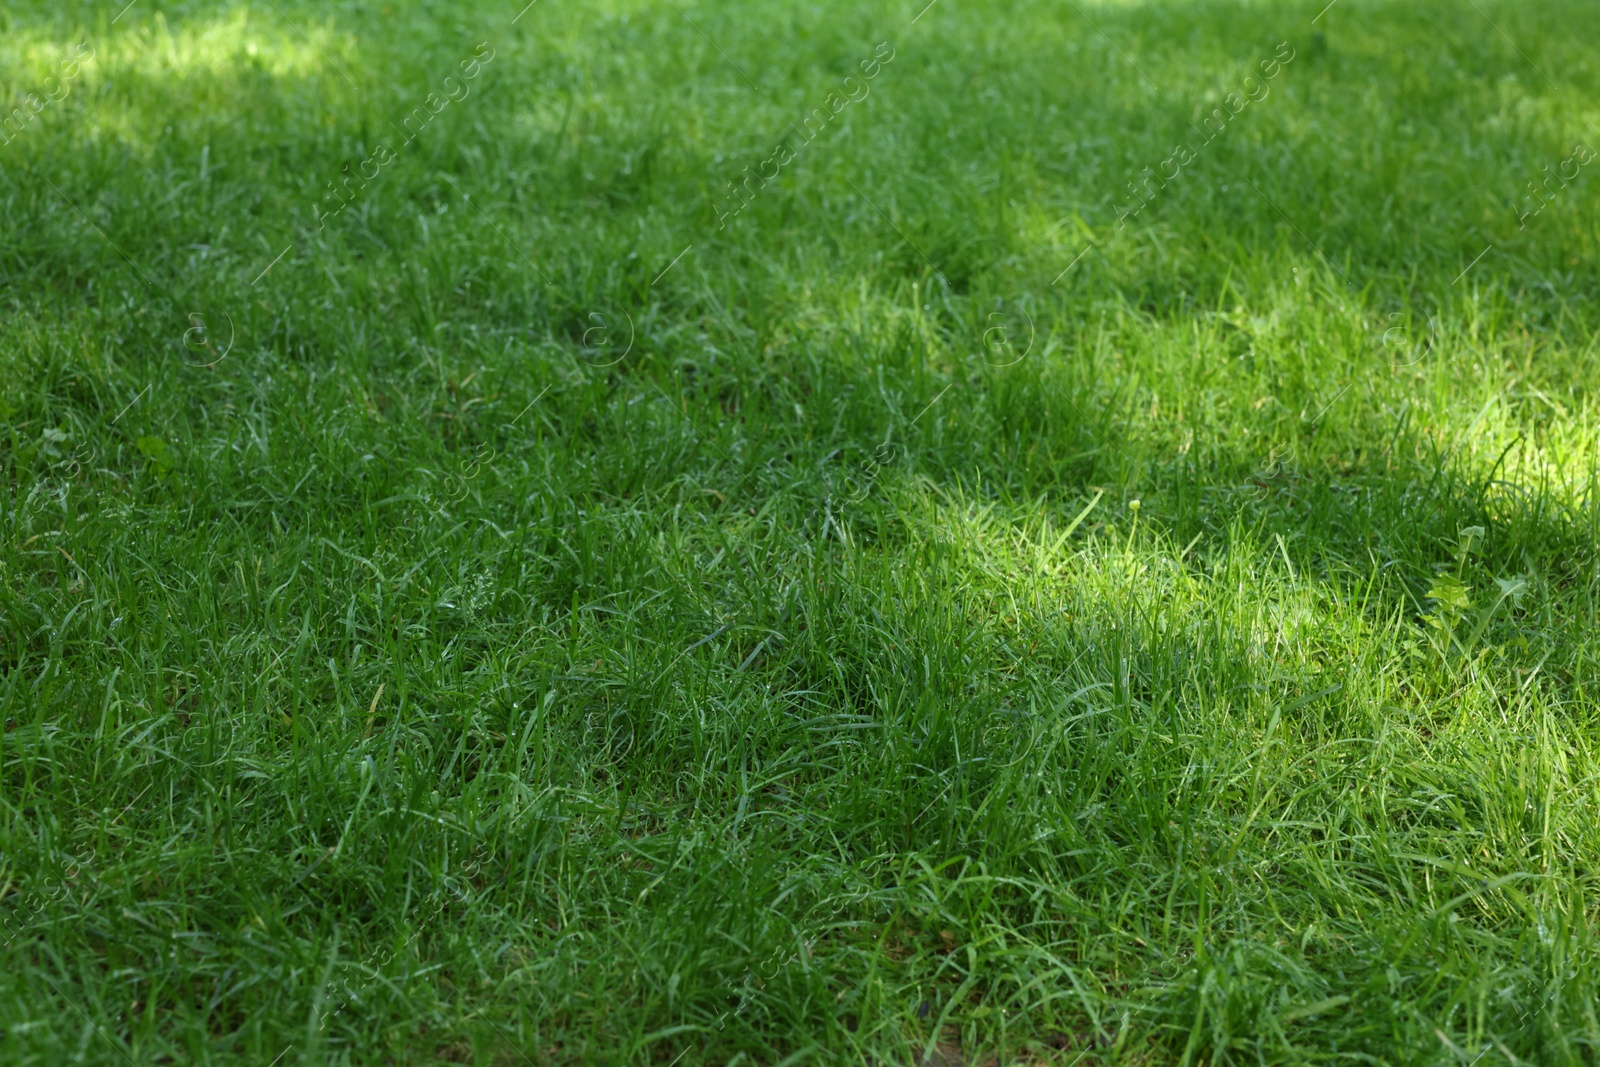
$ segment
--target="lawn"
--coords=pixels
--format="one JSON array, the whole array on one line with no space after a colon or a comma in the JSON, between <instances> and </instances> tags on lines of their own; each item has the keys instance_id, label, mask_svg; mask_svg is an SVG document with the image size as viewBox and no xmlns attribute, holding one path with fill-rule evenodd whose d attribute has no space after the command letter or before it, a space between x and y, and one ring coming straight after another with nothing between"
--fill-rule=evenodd
<instances>
[{"instance_id":1,"label":"lawn","mask_svg":"<svg viewBox=\"0 0 1600 1067\"><path fill-rule=\"evenodd\" d=\"M1600 6L1578 0L869 0L515 0L17 1L0 15L0 612L0 1053L4 1064L1318 1064L1593 1065L1600 1061L1600 248Z\"/></svg>"}]
</instances>

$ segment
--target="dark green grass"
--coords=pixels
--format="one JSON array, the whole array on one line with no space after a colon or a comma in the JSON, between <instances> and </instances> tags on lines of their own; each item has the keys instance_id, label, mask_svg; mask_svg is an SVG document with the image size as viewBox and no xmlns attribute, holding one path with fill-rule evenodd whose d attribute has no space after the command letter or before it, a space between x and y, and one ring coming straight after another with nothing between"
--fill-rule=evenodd
<instances>
[{"instance_id":1,"label":"dark green grass","mask_svg":"<svg viewBox=\"0 0 1600 1067\"><path fill-rule=\"evenodd\" d=\"M901 5L572 3L457 4L136 4L22 4L0 14L0 88L20 107L80 40L96 50L71 88L0 148L0 921L0 1059L6 1063L881 1062L1592 1064L1600 1056L1597 345L1597 160L1519 229L1526 186L1600 138L1593 4L1354 0L1314 4L977 2ZM1295 58L1133 221L1116 225L1130 179L1159 164L1285 40ZM895 57L814 141L799 147L796 126L887 40ZM483 41L495 56L407 147L392 132ZM723 229L724 185L787 140L797 157ZM386 142L396 158L321 230L312 203Z\"/></svg>"}]
</instances>

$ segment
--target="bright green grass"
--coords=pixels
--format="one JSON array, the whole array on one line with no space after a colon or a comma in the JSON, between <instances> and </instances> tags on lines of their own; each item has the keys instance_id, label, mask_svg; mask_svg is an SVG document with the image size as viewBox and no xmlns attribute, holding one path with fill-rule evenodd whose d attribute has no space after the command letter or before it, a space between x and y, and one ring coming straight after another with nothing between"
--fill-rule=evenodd
<instances>
[{"instance_id":1,"label":"bright green grass","mask_svg":"<svg viewBox=\"0 0 1600 1067\"><path fill-rule=\"evenodd\" d=\"M19 107L80 40L95 49L71 87L0 148L0 921L0 1063L915 1063L919 1062L1593 1064L1600 1058L1600 564L1598 160L1519 230L1527 184L1600 139L1600 8L1580 0L1354 0L1277 3L953 0L858 4L627 0L489 3L180 3L21 2L0 15L0 89ZM1115 205L1285 40L1296 56L1148 208L1119 230ZM717 229L727 181L760 164L885 40L895 59L739 216ZM407 148L393 131L483 41L495 56ZM357 201L318 231L312 203L385 141L395 154Z\"/></svg>"}]
</instances>

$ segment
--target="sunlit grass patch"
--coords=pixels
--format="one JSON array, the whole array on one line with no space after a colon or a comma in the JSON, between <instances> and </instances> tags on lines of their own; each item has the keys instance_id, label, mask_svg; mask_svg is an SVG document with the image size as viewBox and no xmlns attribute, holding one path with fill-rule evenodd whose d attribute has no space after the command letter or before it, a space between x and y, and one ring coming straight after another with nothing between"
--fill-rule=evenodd
<instances>
[{"instance_id":1,"label":"sunlit grass patch","mask_svg":"<svg viewBox=\"0 0 1600 1067\"><path fill-rule=\"evenodd\" d=\"M121 13L32 4L4 14L0 83L12 99L43 84L75 41L94 45L72 87L0 148L0 956L0 1058L8 1062L367 1062L1590 1063L1597 1048L1597 838L1595 176L1573 145L1590 137L1592 7L1342 1L1322 13L1280 3L598 4L144 4Z\"/></svg>"}]
</instances>

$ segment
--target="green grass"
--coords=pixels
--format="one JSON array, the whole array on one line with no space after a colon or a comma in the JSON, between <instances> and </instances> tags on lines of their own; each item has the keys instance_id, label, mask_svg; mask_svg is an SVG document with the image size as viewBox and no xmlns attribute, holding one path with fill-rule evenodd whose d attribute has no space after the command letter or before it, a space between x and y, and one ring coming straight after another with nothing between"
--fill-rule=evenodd
<instances>
[{"instance_id":1,"label":"green grass","mask_svg":"<svg viewBox=\"0 0 1600 1067\"><path fill-rule=\"evenodd\" d=\"M1600 402L1600 180L1592 163L1523 224L1529 185L1600 139L1600 9L1578 0L1352 0L1285 3L962 0L885 4L622 0L465 3L85 3L24 0L0 14L0 91L24 109L81 41L94 57L0 148L0 956L0 1059L3 1063L1202 1063L1593 1064L1600 1060ZM1201 122L1284 42L1294 56L1209 145ZM808 144L802 124L884 41L894 56ZM317 198L387 145L390 157L344 211L318 225ZM1131 183L1183 144L1195 158L1121 227ZM726 184L783 147L794 158L733 217ZM408 145L394 132L434 91L440 108ZM442 94L482 41L494 54L472 79Z\"/></svg>"}]
</instances>

